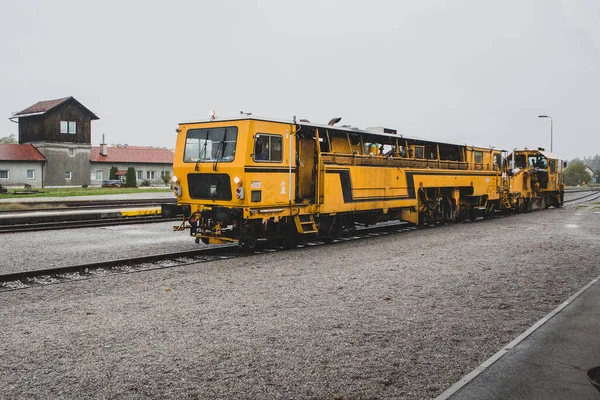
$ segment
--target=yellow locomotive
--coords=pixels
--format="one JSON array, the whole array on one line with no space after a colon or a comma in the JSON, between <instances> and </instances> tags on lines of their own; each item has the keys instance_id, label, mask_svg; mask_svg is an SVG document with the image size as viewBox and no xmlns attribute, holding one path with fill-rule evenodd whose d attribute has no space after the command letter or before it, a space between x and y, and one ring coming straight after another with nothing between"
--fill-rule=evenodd
<instances>
[{"instance_id":1,"label":"yellow locomotive","mask_svg":"<svg viewBox=\"0 0 600 400\"><path fill-rule=\"evenodd\" d=\"M561 208L564 198L563 170L566 166L566 162L561 160L557 155L547 152L541 147L536 150L514 150L507 158L508 191L507 200L507 207L522 212L542 209L552 206Z\"/></svg>"},{"instance_id":2,"label":"yellow locomotive","mask_svg":"<svg viewBox=\"0 0 600 400\"><path fill-rule=\"evenodd\" d=\"M293 247L298 240L319 237L327 241L353 231L357 225L370 225L385 221L399 220L417 224L431 224L489 216L499 209L516 207L526 198L533 199L544 190L555 189L563 183L557 178L544 180L539 171L532 186L519 186L521 172L515 167L509 171L506 161L506 152L496 149L444 143L404 137L392 129L376 128L359 129L335 125L340 119L334 119L328 124L317 124L302 120L283 121L243 115L237 118L179 123L174 165L177 201L184 209L184 222L189 221L191 237L208 244L235 242L252 250L260 240L278 241L285 247ZM543 201L557 200L554 193ZM514 161L520 161L519 152Z\"/></svg>"}]
</instances>

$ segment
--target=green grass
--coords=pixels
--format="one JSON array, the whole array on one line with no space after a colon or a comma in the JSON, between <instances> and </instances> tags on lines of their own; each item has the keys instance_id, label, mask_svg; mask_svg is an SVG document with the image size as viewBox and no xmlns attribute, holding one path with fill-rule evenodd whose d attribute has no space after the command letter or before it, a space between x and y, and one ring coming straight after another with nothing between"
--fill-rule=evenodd
<instances>
[{"instance_id":1,"label":"green grass","mask_svg":"<svg viewBox=\"0 0 600 400\"><path fill-rule=\"evenodd\" d=\"M123 194L147 192L167 192L172 190L169 188L154 188L150 189L128 188L109 188L89 187L87 188L53 188L35 189L40 191L36 193L30 194L13 194L16 192L21 192L25 189L9 189L7 193L0 193L0 199L29 198L60 197L96 195Z\"/></svg>"}]
</instances>

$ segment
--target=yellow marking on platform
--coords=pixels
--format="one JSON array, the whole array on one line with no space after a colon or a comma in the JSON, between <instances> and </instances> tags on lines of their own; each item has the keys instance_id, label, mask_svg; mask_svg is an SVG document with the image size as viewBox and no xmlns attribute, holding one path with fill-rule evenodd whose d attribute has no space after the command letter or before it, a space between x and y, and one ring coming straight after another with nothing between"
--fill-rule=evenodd
<instances>
[{"instance_id":1,"label":"yellow marking on platform","mask_svg":"<svg viewBox=\"0 0 600 400\"><path fill-rule=\"evenodd\" d=\"M121 216L124 217L129 217L147 215L159 215L161 214L161 210L160 208L156 208L154 209L132 210L125 211L121 211Z\"/></svg>"}]
</instances>

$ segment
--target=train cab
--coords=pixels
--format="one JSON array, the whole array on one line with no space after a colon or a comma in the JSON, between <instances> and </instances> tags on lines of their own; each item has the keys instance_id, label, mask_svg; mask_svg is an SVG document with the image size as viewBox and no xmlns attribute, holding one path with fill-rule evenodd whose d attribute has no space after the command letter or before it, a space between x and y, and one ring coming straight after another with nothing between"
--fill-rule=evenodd
<instances>
[{"instance_id":1,"label":"train cab","mask_svg":"<svg viewBox=\"0 0 600 400\"><path fill-rule=\"evenodd\" d=\"M521 211L529 211L546 208L551 206L558 207L562 206L564 195L563 168L567 165L559 156L541 149L532 149L514 150L507 158L507 169L506 173L509 185L509 196L512 208Z\"/></svg>"},{"instance_id":2,"label":"train cab","mask_svg":"<svg viewBox=\"0 0 600 400\"><path fill-rule=\"evenodd\" d=\"M206 243L238 242L240 237L255 237L254 230L264 228L269 220L278 218L289 211L290 189L294 187L294 178L290 155L295 153L294 145L290 139L290 124L244 117L235 119L200 121L179 124L174 165L174 175L178 185L176 193L178 204L183 206L185 215L191 226L191 235Z\"/></svg>"}]
</instances>

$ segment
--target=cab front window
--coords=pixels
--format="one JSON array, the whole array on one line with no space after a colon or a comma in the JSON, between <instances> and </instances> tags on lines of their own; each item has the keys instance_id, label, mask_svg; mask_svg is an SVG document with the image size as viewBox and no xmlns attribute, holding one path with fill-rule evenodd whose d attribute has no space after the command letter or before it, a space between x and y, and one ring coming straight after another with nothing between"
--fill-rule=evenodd
<instances>
[{"instance_id":1,"label":"cab front window","mask_svg":"<svg viewBox=\"0 0 600 400\"><path fill-rule=\"evenodd\" d=\"M238 131L237 127L220 127L218 128L211 128L191 129L187 130L184 154L184 162L212 162L216 161L225 162L229 162L234 161Z\"/></svg>"}]
</instances>

